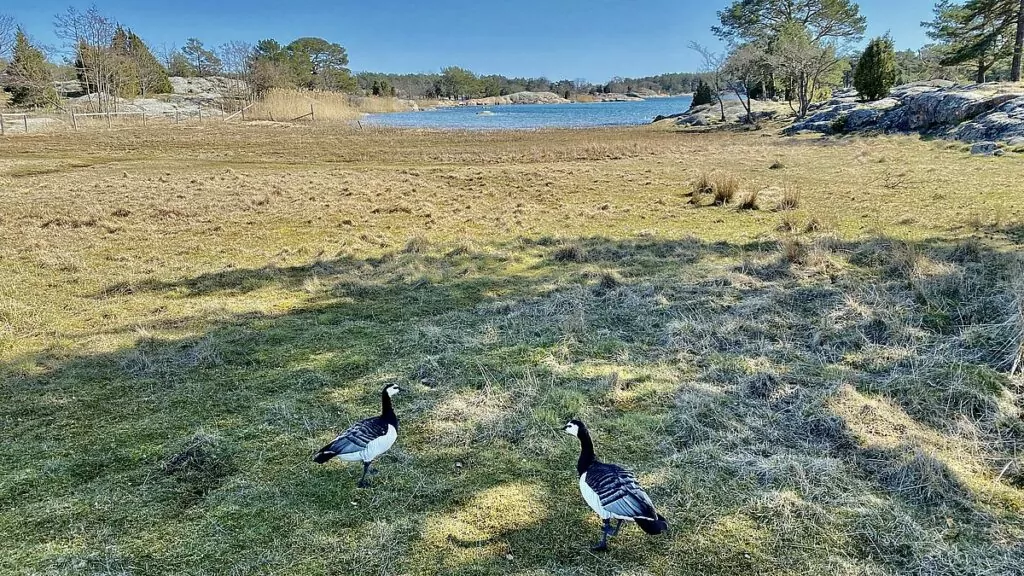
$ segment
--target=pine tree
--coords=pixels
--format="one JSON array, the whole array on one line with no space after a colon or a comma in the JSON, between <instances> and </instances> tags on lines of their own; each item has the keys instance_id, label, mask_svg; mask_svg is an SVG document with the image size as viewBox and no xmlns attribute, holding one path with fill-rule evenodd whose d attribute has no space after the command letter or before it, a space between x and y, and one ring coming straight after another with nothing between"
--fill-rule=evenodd
<instances>
[{"instance_id":1,"label":"pine tree","mask_svg":"<svg viewBox=\"0 0 1024 576\"><path fill-rule=\"evenodd\" d=\"M138 77L140 91L140 95L170 93L174 90L168 78L167 72L142 39L129 28L126 32L125 53L132 63Z\"/></svg>"},{"instance_id":2,"label":"pine tree","mask_svg":"<svg viewBox=\"0 0 1024 576\"><path fill-rule=\"evenodd\" d=\"M896 56L893 41L889 36L874 38L865 50L858 62L854 75L854 86L863 99L871 101L887 97L896 82L897 75Z\"/></svg>"},{"instance_id":3,"label":"pine tree","mask_svg":"<svg viewBox=\"0 0 1024 576\"><path fill-rule=\"evenodd\" d=\"M21 106L45 106L56 102L57 98L56 92L53 86L50 72L44 54L32 45L23 30L19 28L16 33L12 60L7 69L7 73L11 78L10 89L12 96L12 103Z\"/></svg>"},{"instance_id":4,"label":"pine tree","mask_svg":"<svg viewBox=\"0 0 1024 576\"><path fill-rule=\"evenodd\" d=\"M694 94L691 107L695 107L708 104L715 102L714 95L710 86L702 80L699 84Z\"/></svg>"}]
</instances>

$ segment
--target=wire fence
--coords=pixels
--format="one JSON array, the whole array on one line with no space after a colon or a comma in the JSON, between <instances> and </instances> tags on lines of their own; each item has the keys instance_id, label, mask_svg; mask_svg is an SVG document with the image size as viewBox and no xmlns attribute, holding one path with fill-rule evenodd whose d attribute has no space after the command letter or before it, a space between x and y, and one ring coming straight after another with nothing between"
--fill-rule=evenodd
<instances>
[{"instance_id":1,"label":"wire fence","mask_svg":"<svg viewBox=\"0 0 1024 576\"><path fill-rule=\"evenodd\" d=\"M19 134L50 132L64 130L84 130L147 127L153 125L187 125L252 120L251 109L256 103L249 103L230 113L222 107L191 106L169 110L147 111L121 111L81 112L72 107L55 113L0 113L0 136ZM312 110L307 116L312 118Z\"/></svg>"}]
</instances>

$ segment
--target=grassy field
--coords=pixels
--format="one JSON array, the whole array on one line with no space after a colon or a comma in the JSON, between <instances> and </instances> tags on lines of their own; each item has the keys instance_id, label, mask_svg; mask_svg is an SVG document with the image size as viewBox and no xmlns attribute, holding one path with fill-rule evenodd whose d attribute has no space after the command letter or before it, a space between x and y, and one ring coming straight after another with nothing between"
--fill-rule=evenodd
<instances>
[{"instance_id":1,"label":"grassy field","mask_svg":"<svg viewBox=\"0 0 1024 576\"><path fill-rule=\"evenodd\" d=\"M646 129L470 134L274 125L34 136L0 140L0 571L17 575L646 574L1021 574L1024 563L1024 387L1011 372L1024 340L1024 206L1021 157L973 158L959 145L906 138L783 139L766 133L688 134ZM557 430L570 416L583 418L595 434L598 456L634 469L673 528L667 537L648 538L631 526L602 557L589 552L600 528L578 493L574 466L579 444ZM370 489L356 489L357 467L311 464L309 455L349 423L379 410L379 389L393 380L408 390L395 399L403 432Z\"/></svg>"}]
</instances>

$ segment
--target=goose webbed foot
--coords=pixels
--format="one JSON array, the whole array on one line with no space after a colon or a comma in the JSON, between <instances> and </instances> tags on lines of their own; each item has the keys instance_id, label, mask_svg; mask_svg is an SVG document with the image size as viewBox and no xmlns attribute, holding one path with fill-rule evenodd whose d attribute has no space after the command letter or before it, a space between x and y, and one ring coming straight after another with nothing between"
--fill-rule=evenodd
<instances>
[{"instance_id":1,"label":"goose webbed foot","mask_svg":"<svg viewBox=\"0 0 1024 576\"><path fill-rule=\"evenodd\" d=\"M360 488L365 488L369 487L369 482L365 479L369 472L370 463L364 461L363 466L363 472L357 485Z\"/></svg>"},{"instance_id":2,"label":"goose webbed foot","mask_svg":"<svg viewBox=\"0 0 1024 576\"><path fill-rule=\"evenodd\" d=\"M616 525L614 529L611 533L611 536L617 536L619 533L624 523L622 519L618 520Z\"/></svg>"},{"instance_id":3,"label":"goose webbed foot","mask_svg":"<svg viewBox=\"0 0 1024 576\"><path fill-rule=\"evenodd\" d=\"M599 543L591 548L596 552L608 551L608 539L611 534L612 536L613 530L609 520L604 520L602 531L602 537Z\"/></svg>"}]
</instances>

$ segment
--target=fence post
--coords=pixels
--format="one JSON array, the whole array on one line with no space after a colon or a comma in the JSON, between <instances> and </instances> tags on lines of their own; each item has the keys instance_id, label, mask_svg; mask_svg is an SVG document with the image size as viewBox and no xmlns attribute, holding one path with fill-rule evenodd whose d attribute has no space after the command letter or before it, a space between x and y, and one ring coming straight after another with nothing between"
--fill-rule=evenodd
<instances>
[{"instance_id":1,"label":"fence post","mask_svg":"<svg viewBox=\"0 0 1024 576\"><path fill-rule=\"evenodd\" d=\"M244 105L244 102L241 111L241 118L244 123L245 120L245 110L247 106Z\"/></svg>"},{"instance_id":2,"label":"fence post","mask_svg":"<svg viewBox=\"0 0 1024 576\"><path fill-rule=\"evenodd\" d=\"M23 120L25 133L28 133L27 113L23 115Z\"/></svg>"},{"instance_id":3,"label":"fence post","mask_svg":"<svg viewBox=\"0 0 1024 576\"><path fill-rule=\"evenodd\" d=\"M5 128L4 117L2 113L0 113L0 136L6 135L5 134Z\"/></svg>"},{"instance_id":4,"label":"fence post","mask_svg":"<svg viewBox=\"0 0 1024 576\"><path fill-rule=\"evenodd\" d=\"M77 122L74 110L73 111L73 107L70 111L72 124L74 130L77 131Z\"/></svg>"},{"instance_id":5,"label":"fence post","mask_svg":"<svg viewBox=\"0 0 1024 576\"><path fill-rule=\"evenodd\" d=\"M175 123L178 124L179 124L180 120L179 110L175 109Z\"/></svg>"},{"instance_id":6,"label":"fence post","mask_svg":"<svg viewBox=\"0 0 1024 576\"><path fill-rule=\"evenodd\" d=\"M111 128L111 124L110 113L108 109L105 113L106 121L108 129Z\"/></svg>"},{"instance_id":7,"label":"fence post","mask_svg":"<svg viewBox=\"0 0 1024 576\"><path fill-rule=\"evenodd\" d=\"M200 123L202 123L202 109L201 104L198 108L198 118Z\"/></svg>"},{"instance_id":8,"label":"fence post","mask_svg":"<svg viewBox=\"0 0 1024 576\"><path fill-rule=\"evenodd\" d=\"M313 104L311 102L310 107L311 111L310 114L311 122L315 120Z\"/></svg>"},{"instance_id":9,"label":"fence post","mask_svg":"<svg viewBox=\"0 0 1024 576\"><path fill-rule=\"evenodd\" d=\"M147 123L147 119L145 111L144 113L143 111L142 116L143 126L146 127Z\"/></svg>"}]
</instances>

